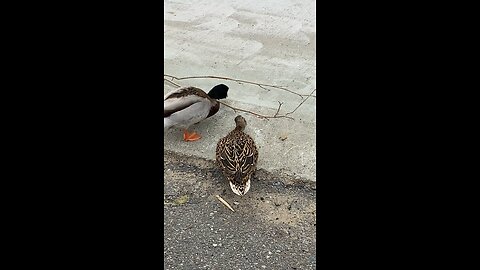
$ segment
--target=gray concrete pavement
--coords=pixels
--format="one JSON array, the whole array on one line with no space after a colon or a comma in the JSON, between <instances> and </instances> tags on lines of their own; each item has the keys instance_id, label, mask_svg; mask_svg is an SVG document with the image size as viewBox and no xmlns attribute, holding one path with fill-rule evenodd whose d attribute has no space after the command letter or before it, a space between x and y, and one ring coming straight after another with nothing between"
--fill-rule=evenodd
<instances>
[{"instance_id":1,"label":"gray concrete pavement","mask_svg":"<svg viewBox=\"0 0 480 270\"><path fill-rule=\"evenodd\" d=\"M212 161L178 154L167 150L165 154L164 169L164 269L277 269L316 269L316 230L315 183L304 179L300 180L283 175L275 174L260 170L252 182L252 188L246 196L240 197L232 193L228 184ZM235 211L231 211L218 201L215 195L219 195L232 205Z\"/></svg>"},{"instance_id":2,"label":"gray concrete pavement","mask_svg":"<svg viewBox=\"0 0 480 270\"><path fill-rule=\"evenodd\" d=\"M309 95L316 86L316 52L315 1L291 0L270 1L236 0L226 1L214 0L192 1L181 1L165 0L164 4L165 8L164 31L164 63L165 73L179 77L203 75L214 75L284 86L301 94ZM264 120L242 112L248 123L246 131L256 140L260 152L259 168L274 172L281 173L316 181L315 134L315 124L316 98L311 98L291 116L296 120L280 119ZM283 102L282 113L291 111L303 100L299 97L287 92L274 89L267 91L256 86L212 79L193 79L178 82L185 86L190 85L202 88L207 91L216 84L225 83L230 87L229 97L225 102L233 106L273 116L278 106L278 101ZM182 134L180 130L173 130L165 135L164 149L204 158L214 160L216 143L234 127L234 117L238 114L223 106L217 115L192 127L204 137L198 142L185 143L181 140ZM164 94L175 88L165 82Z\"/></svg>"}]
</instances>

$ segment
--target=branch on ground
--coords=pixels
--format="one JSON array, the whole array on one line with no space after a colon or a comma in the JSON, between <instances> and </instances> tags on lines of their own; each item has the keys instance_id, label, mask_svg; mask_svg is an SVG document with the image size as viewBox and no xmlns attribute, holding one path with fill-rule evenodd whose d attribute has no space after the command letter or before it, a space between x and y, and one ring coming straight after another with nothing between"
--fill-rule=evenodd
<instances>
[{"instance_id":1,"label":"branch on ground","mask_svg":"<svg viewBox=\"0 0 480 270\"><path fill-rule=\"evenodd\" d=\"M315 89L308 95L300 94L288 89L283 86L279 86L266 84L250 81L235 79L227 77L213 76L200 76L178 77L166 74L164 74L164 81L176 87L183 87L174 81L174 80L178 81L190 79L216 79L227 80L236 82L240 84L244 83L246 84L255 85L267 91L271 91L269 88L285 91L298 96L302 98L302 100L296 108L292 111L284 114L280 114L281 107L285 103L278 101L279 105L274 115L270 116L257 113L252 111L234 107L223 102L218 101L223 105L237 112L238 111L251 114L257 117L268 120L271 119L277 119L284 118L294 120L290 115L294 113L311 97L316 98L316 96L312 94L317 91Z\"/></svg>"},{"instance_id":2,"label":"branch on ground","mask_svg":"<svg viewBox=\"0 0 480 270\"><path fill-rule=\"evenodd\" d=\"M193 79L216 79L232 81L236 82L240 84L246 84L255 85L267 91L271 91L272 90L267 88L271 88L284 91L285 91L298 96L303 99L307 97L312 97L316 98L316 96L300 94L296 92L286 88L287 87L281 86L273 85L250 81L231 78L227 77L215 76L198 76L178 77L166 74L164 74L164 79L171 83L174 83L173 80L179 81ZM165 79L165 78L166 77L170 79L171 80Z\"/></svg>"}]
</instances>

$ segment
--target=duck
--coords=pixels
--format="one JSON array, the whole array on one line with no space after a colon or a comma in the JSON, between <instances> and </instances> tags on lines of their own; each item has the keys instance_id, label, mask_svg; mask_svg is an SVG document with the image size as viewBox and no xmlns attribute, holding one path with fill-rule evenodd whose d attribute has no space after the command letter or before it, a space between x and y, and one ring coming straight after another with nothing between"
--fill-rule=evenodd
<instances>
[{"instance_id":1,"label":"duck","mask_svg":"<svg viewBox=\"0 0 480 270\"><path fill-rule=\"evenodd\" d=\"M250 190L252 177L256 170L258 158L258 150L252 137L244 132L247 122L241 115L235 116L236 127L217 143L216 154L216 158L217 164L220 168L224 176L228 180L231 189L236 195L243 196Z\"/></svg>"},{"instance_id":2,"label":"duck","mask_svg":"<svg viewBox=\"0 0 480 270\"><path fill-rule=\"evenodd\" d=\"M184 128L183 140L187 142L190 141L196 141L200 139L201 135L195 132L189 132L188 130L190 126L214 115L219 111L220 107L218 100L227 98L229 87L223 84L219 84L212 88L208 93L208 94L201 89L192 86L186 87L181 87L168 93L164 97L164 132L173 127Z\"/></svg>"}]
</instances>

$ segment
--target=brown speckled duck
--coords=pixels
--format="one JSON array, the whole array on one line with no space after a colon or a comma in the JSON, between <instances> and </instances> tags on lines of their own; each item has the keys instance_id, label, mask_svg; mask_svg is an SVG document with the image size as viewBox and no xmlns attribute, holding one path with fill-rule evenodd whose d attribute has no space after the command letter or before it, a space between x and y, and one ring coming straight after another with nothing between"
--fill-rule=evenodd
<instances>
[{"instance_id":1,"label":"brown speckled duck","mask_svg":"<svg viewBox=\"0 0 480 270\"><path fill-rule=\"evenodd\" d=\"M212 116L218 112L220 107L220 103L217 100L226 98L229 89L226 85L220 84L211 89L207 95L203 90L193 87L183 87L170 92L164 96L164 131L169 129L172 127L179 127L184 129L184 141L195 141L201 138L200 134L193 132L189 134L188 129L191 125L198 123L207 118Z\"/></svg>"},{"instance_id":2,"label":"brown speckled duck","mask_svg":"<svg viewBox=\"0 0 480 270\"><path fill-rule=\"evenodd\" d=\"M243 196L249 191L251 184L251 179L256 170L256 166L258 159L258 151L254 141L248 134L244 133L244 130L247 124L245 119L240 115L235 118L236 127L225 137L218 142L216 150L216 160L224 175L229 182L232 191L239 196Z\"/></svg>"}]
</instances>

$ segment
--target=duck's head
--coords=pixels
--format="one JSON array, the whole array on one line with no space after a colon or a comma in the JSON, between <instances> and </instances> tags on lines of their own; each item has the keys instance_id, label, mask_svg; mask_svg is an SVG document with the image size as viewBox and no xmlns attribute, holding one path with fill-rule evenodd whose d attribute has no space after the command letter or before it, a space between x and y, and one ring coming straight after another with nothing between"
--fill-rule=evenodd
<instances>
[{"instance_id":1,"label":"duck's head","mask_svg":"<svg viewBox=\"0 0 480 270\"><path fill-rule=\"evenodd\" d=\"M244 130L247 124L245 119L240 115L238 115L237 117L236 115L235 121L236 125L236 129Z\"/></svg>"},{"instance_id":2,"label":"duck's head","mask_svg":"<svg viewBox=\"0 0 480 270\"><path fill-rule=\"evenodd\" d=\"M217 100L221 99L225 99L227 96L227 92L228 94L229 87L223 84L219 84L211 89L208 94L212 99L217 99Z\"/></svg>"}]
</instances>

